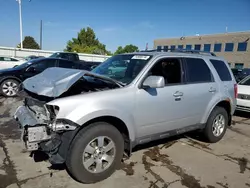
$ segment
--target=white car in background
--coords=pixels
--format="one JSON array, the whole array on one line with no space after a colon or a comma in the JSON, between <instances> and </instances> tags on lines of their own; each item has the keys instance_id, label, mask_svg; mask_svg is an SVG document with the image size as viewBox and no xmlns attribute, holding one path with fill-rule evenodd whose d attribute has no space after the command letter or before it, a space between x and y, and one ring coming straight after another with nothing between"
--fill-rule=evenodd
<instances>
[{"instance_id":1,"label":"white car in background","mask_svg":"<svg viewBox=\"0 0 250 188\"><path fill-rule=\"evenodd\" d=\"M13 57L10 57L0 56L0 70L3 69L12 68L17 65L19 65L25 62L25 60L21 60Z\"/></svg>"},{"instance_id":2,"label":"white car in background","mask_svg":"<svg viewBox=\"0 0 250 188\"><path fill-rule=\"evenodd\" d=\"M237 108L235 108L239 111L241 111L250 112L250 75L249 75L238 83L238 91L237 104Z\"/></svg>"}]
</instances>

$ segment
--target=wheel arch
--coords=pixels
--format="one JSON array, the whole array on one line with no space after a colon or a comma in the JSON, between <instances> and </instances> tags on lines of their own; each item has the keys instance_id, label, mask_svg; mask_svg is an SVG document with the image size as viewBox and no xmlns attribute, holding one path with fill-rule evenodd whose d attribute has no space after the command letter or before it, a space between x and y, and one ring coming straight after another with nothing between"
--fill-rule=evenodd
<instances>
[{"instance_id":1,"label":"wheel arch","mask_svg":"<svg viewBox=\"0 0 250 188\"><path fill-rule=\"evenodd\" d=\"M230 127L231 123L231 118L232 120L231 111L231 104L229 99L223 99L225 100L221 100L214 104L211 109L210 109L208 114L204 117L202 122L205 123L206 123L210 115L215 107L220 107L224 108L227 112L229 120L228 124Z\"/></svg>"},{"instance_id":2,"label":"wheel arch","mask_svg":"<svg viewBox=\"0 0 250 188\"><path fill-rule=\"evenodd\" d=\"M2 84L5 80L12 79L17 81L21 83L22 81L22 80L14 76L7 76L0 79L0 84Z\"/></svg>"},{"instance_id":3,"label":"wheel arch","mask_svg":"<svg viewBox=\"0 0 250 188\"><path fill-rule=\"evenodd\" d=\"M74 137L78 134L78 132L84 128L86 128L91 124L98 122L105 122L110 124L116 128L118 129L118 130L121 134L124 140L124 151L127 156L130 156L132 151L132 144L131 135L133 138L133 133L131 133L132 129L131 131L130 129L123 120L117 117L109 115L104 115L106 116L101 116L93 118L89 120L82 125L78 128L77 132L75 132ZM74 138L72 138L71 142L72 142Z\"/></svg>"}]
</instances>

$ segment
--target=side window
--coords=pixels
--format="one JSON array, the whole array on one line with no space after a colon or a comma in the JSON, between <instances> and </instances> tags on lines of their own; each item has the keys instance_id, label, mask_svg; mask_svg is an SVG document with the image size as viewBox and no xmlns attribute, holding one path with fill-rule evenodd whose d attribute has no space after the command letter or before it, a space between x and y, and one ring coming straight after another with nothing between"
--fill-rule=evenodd
<instances>
[{"instance_id":1,"label":"side window","mask_svg":"<svg viewBox=\"0 0 250 188\"><path fill-rule=\"evenodd\" d=\"M77 68L75 63L70 61L64 60L59 60L59 67L64 68Z\"/></svg>"},{"instance_id":2,"label":"side window","mask_svg":"<svg viewBox=\"0 0 250 188\"><path fill-rule=\"evenodd\" d=\"M50 67L55 67L56 61L57 60L47 59L49 60L45 59L47 60L43 60L39 62L38 62L30 67L34 67L35 71L37 72L41 72Z\"/></svg>"},{"instance_id":3,"label":"side window","mask_svg":"<svg viewBox=\"0 0 250 188\"><path fill-rule=\"evenodd\" d=\"M197 83L212 82L212 75L210 70L208 66L204 60L203 59L193 58L184 58L186 59L186 63L187 81L189 83Z\"/></svg>"},{"instance_id":4,"label":"side window","mask_svg":"<svg viewBox=\"0 0 250 188\"><path fill-rule=\"evenodd\" d=\"M15 59L11 58L11 61L17 61L19 60Z\"/></svg>"},{"instance_id":5,"label":"side window","mask_svg":"<svg viewBox=\"0 0 250 188\"><path fill-rule=\"evenodd\" d=\"M216 70L219 76L222 81L231 81L232 79L232 78L228 69L226 65L223 61L217 60L210 60L210 61Z\"/></svg>"},{"instance_id":6,"label":"side window","mask_svg":"<svg viewBox=\"0 0 250 188\"><path fill-rule=\"evenodd\" d=\"M0 61L4 61L4 57L0 57Z\"/></svg>"},{"instance_id":7,"label":"side window","mask_svg":"<svg viewBox=\"0 0 250 188\"><path fill-rule=\"evenodd\" d=\"M159 76L163 76L165 80L165 83L166 85L171 84L178 84L182 83L181 68L181 62L179 59L175 58L167 58L161 60L154 65L149 72L149 75Z\"/></svg>"},{"instance_id":8,"label":"side window","mask_svg":"<svg viewBox=\"0 0 250 188\"><path fill-rule=\"evenodd\" d=\"M11 61L11 58L5 57L4 56L4 61Z\"/></svg>"}]
</instances>

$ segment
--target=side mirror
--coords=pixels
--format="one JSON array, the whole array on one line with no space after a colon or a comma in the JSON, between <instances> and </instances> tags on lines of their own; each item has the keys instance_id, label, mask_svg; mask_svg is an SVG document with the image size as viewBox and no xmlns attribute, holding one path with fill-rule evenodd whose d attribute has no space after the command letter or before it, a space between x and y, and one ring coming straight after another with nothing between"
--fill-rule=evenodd
<instances>
[{"instance_id":1,"label":"side mirror","mask_svg":"<svg viewBox=\"0 0 250 188\"><path fill-rule=\"evenodd\" d=\"M29 67L25 70L28 72L34 73L35 72L35 68L31 66L32 67Z\"/></svg>"},{"instance_id":2,"label":"side mirror","mask_svg":"<svg viewBox=\"0 0 250 188\"><path fill-rule=\"evenodd\" d=\"M149 76L149 78L148 76L144 82L143 81L142 87L145 88L163 88L165 86L165 82L164 77L160 76Z\"/></svg>"}]
</instances>

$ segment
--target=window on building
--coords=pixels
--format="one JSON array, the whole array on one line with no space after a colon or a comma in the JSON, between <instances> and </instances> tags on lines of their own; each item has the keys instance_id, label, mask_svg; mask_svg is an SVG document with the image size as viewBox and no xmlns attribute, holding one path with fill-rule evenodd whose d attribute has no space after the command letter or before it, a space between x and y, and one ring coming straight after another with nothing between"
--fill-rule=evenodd
<instances>
[{"instance_id":1,"label":"window on building","mask_svg":"<svg viewBox=\"0 0 250 188\"><path fill-rule=\"evenodd\" d=\"M170 49L171 47L171 50L173 50L175 49L175 45L171 45Z\"/></svg>"},{"instance_id":2,"label":"window on building","mask_svg":"<svg viewBox=\"0 0 250 188\"><path fill-rule=\"evenodd\" d=\"M214 52L221 52L221 48L222 44L220 43L216 43L218 44L214 44Z\"/></svg>"},{"instance_id":3,"label":"window on building","mask_svg":"<svg viewBox=\"0 0 250 188\"><path fill-rule=\"evenodd\" d=\"M157 51L161 51L162 46L161 48L161 46L157 46Z\"/></svg>"},{"instance_id":4,"label":"window on building","mask_svg":"<svg viewBox=\"0 0 250 188\"><path fill-rule=\"evenodd\" d=\"M223 61L217 60L210 60L210 61L216 70L219 76L222 81L231 81L232 79L232 78L228 69L226 65Z\"/></svg>"},{"instance_id":5,"label":"window on building","mask_svg":"<svg viewBox=\"0 0 250 188\"><path fill-rule=\"evenodd\" d=\"M163 47L164 51L168 51L168 46L165 46Z\"/></svg>"},{"instance_id":6,"label":"window on building","mask_svg":"<svg viewBox=\"0 0 250 188\"><path fill-rule=\"evenodd\" d=\"M239 69L243 69L244 68L244 64L242 63L235 63L235 68Z\"/></svg>"},{"instance_id":7,"label":"window on building","mask_svg":"<svg viewBox=\"0 0 250 188\"><path fill-rule=\"evenodd\" d=\"M186 70L187 72L187 82L190 83L197 83L206 82L210 82L212 81L212 77L211 72L208 66L204 60L203 59L193 58L186 58L186 62L187 66Z\"/></svg>"},{"instance_id":8,"label":"window on building","mask_svg":"<svg viewBox=\"0 0 250 188\"><path fill-rule=\"evenodd\" d=\"M192 49L192 45L186 45L186 49L191 50Z\"/></svg>"},{"instance_id":9,"label":"window on building","mask_svg":"<svg viewBox=\"0 0 250 188\"><path fill-rule=\"evenodd\" d=\"M194 48L196 50L200 50L201 49L201 45L200 44L196 44Z\"/></svg>"},{"instance_id":10,"label":"window on building","mask_svg":"<svg viewBox=\"0 0 250 188\"><path fill-rule=\"evenodd\" d=\"M209 52L210 52L211 48L211 44L204 44L204 51Z\"/></svg>"},{"instance_id":11,"label":"window on building","mask_svg":"<svg viewBox=\"0 0 250 188\"><path fill-rule=\"evenodd\" d=\"M178 49L183 49L183 45L178 45Z\"/></svg>"},{"instance_id":12,"label":"window on building","mask_svg":"<svg viewBox=\"0 0 250 188\"><path fill-rule=\"evenodd\" d=\"M234 47L234 43L226 43L225 46L225 52L232 52Z\"/></svg>"},{"instance_id":13,"label":"window on building","mask_svg":"<svg viewBox=\"0 0 250 188\"><path fill-rule=\"evenodd\" d=\"M243 43L238 43L238 47L237 51L246 51L247 49L247 42L241 42Z\"/></svg>"}]
</instances>

